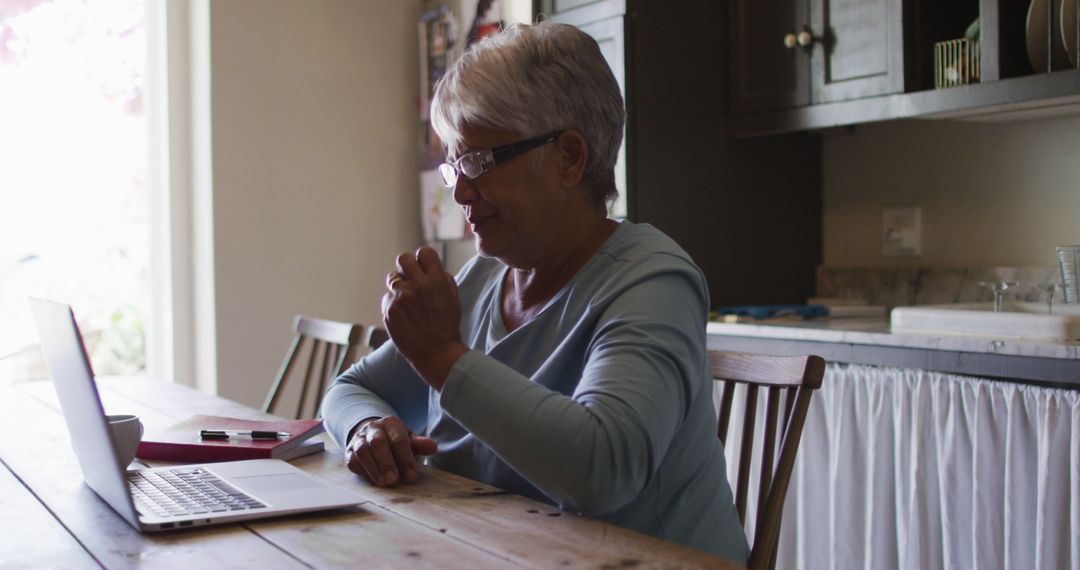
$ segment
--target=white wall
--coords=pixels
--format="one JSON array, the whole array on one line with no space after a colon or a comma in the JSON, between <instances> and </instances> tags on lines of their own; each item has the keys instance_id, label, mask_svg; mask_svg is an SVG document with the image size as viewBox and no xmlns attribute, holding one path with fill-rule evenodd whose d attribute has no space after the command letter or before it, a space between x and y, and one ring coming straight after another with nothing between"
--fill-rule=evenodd
<instances>
[{"instance_id":1,"label":"white wall","mask_svg":"<svg viewBox=\"0 0 1080 570\"><path fill-rule=\"evenodd\" d=\"M218 393L247 404L260 404L289 345L292 316L299 314L366 323L379 323L379 297L395 256L420 244L417 197L417 99L418 95L417 2L394 0L229 0L210 4L214 291Z\"/></svg>"},{"instance_id":2,"label":"white wall","mask_svg":"<svg viewBox=\"0 0 1080 570\"><path fill-rule=\"evenodd\" d=\"M829 136L824 142L824 260L830 266L890 266L921 265L941 267L991 266L1057 266L1053 246L1080 243L1080 116L1024 122L986 123L943 121L909 121L860 126L854 135ZM922 206L923 256L908 260L887 259L881 255L881 209L892 206Z\"/></svg>"}]
</instances>

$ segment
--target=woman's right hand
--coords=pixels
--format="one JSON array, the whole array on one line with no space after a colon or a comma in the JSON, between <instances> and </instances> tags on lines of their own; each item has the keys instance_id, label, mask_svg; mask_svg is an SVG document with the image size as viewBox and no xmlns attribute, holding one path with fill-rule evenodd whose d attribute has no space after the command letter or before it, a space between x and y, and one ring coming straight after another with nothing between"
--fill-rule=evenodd
<instances>
[{"instance_id":1,"label":"woman's right hand","mask_svg":"<svg viewBox=\"0 0 1080 570\"><path fill-rule=\"evenodd\" d=\"M427 437L415 435L400 418L389 416L382 418L367 419L358 425L346 446L345 458L347 467L377 486L392 486L403 480L407 482L416 482L419 472L417 456L433 454L438 447L435 441Z\"/></svg>"}]
</instances>

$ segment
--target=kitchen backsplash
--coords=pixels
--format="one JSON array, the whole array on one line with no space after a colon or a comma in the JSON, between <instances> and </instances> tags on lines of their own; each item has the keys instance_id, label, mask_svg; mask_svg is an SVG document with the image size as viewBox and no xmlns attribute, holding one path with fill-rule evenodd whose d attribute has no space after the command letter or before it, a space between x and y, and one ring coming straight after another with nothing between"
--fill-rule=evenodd
<instances>
[{"instance_id":1,"label":"kitchen backsplash","mask_svg":"<svg viewBox=\"0 0 1080 570\"><path fill-rule=\"evenodd\" d=\"M980 282L1018 282L1017 286L1006 291L1003 298L1008 301L1045 302L1048 294L1040 288L1047 284L1062 285L1059 268L1033 267L933 268L848 268L820 266L817 272L817 289L819 297L827 297L863 300L872 305L885 305L889 307L915 305L984 302L992 302L993 295L990 289L979 285ZM1055 303L1063 302L1062 291L1055 292Z\"/></svg>"}]
</instances>

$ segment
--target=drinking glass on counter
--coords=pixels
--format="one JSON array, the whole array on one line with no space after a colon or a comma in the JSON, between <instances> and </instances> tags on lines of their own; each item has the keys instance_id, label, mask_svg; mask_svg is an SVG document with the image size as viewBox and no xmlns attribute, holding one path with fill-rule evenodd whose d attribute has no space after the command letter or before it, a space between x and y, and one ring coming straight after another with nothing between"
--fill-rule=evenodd
<instances>
[{"instance_id":1,"label":"drinking glass on counter","mask_svg":"<svg viewBox=\"0 0 1080 570\"><path fill-rule=\"evenodd\" d=\"M1064 290L1064 297L1065 303L1076 303L1080 302L1080 292L1078 292L1078 284L1080 284L1080 245L1069 245L1065 246L1057 246L1056 249L1061 271Z\"/></svg>"}]
</instances>

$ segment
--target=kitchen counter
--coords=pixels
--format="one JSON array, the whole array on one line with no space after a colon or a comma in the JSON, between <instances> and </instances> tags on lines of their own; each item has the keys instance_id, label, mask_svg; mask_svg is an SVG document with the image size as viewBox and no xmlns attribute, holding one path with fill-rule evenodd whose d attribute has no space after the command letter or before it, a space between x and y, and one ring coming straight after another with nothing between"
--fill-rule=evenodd
<instances>
[{"instance_id":1,"label":"kitchen counter","mask_svg":"<svg viewBox=\"0 0 1080 570\"><path fill-rule=\"evenodd\" d=\"M816 318L805 320L777 321L758 323L733 323L711 322L707 325L709 349L778 354L818 354L830 361L923 369L1075 389L1080 389L1080 342L1063 343L1022 339L953 335L933 335L891 332L888 319L838 319Z\"/></svg>"}]
</instances>

